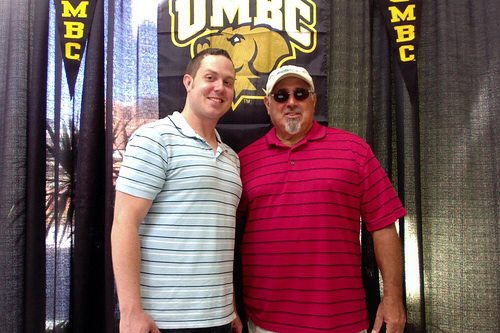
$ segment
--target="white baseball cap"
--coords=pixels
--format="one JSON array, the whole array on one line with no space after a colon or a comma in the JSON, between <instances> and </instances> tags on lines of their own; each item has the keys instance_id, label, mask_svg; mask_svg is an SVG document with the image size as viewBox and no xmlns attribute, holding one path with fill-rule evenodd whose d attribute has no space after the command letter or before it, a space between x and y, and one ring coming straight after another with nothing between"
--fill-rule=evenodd
<instances>
[{"instance_id":1,"label":"white baseball cap","mask_svg":"<svg viewBox=\"0 0 500 333\"><path fill-rule=\"evenodd\" d=\"M293 65L286 65L272 71L269 75L265 91L266 95L270 94L275 85L281 80L287 77L296 77L305 81L310 87L314 92L314 84L312 78L308 72L305 68Z\"/></svg>"}]
</instances>

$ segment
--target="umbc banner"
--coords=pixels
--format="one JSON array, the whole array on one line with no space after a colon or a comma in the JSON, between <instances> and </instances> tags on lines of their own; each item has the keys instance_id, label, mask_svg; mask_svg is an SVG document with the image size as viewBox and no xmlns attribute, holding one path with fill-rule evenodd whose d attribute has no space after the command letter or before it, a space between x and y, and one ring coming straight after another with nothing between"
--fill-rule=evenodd
<instances>
[{"instance_id":1,"label":"umbc banner","mask_svg":"<svg viewBox=\"0 0 500 333\"><path fill-rule=\"evenodd\" d=\"M394 57L397 61L407 88L412 104L417 108L418 94L417 51L420 26L420 17L421 9L420 0L378 0L379 5L383 15L389 35Z\"/></svg>"},{"instance_id":2,"label":"umbc banner","mask_svg":"<svg viewBox=\"0 0 500 333\"><path fill-rule=\"evenodd\" d=\"M68 86L71 98L74 98L75 85L85 48L89 33L92 23L97 0L55 0L56 17L59 37L61 44L62 56L65 67Z\"/></svg>"},{"instance_id":3,"label":"umbc banner","mask_svg":"<svg viewBox=\"0 0 500 333\"><path fill-rule=\"evenodd\" d=\"M196 54L205 48L214 47L225 49L231 56L236 68L235 97L230 111L221 119L218 128L224 140L237 151L265 133L270 129L270 122L263 102L265 85L268 75L271 71L284 65L293 64L307 68L314 80L318 99L316 114L316 120L326 124L328 118L327 103L327 56L329 17L329 1L299 0L232 0L168 0L159 4L158 23L158 42L159 52L158 76L160 117L183 109L186 93L182 81L187 63Z\"/></svg>"}]
</instances>

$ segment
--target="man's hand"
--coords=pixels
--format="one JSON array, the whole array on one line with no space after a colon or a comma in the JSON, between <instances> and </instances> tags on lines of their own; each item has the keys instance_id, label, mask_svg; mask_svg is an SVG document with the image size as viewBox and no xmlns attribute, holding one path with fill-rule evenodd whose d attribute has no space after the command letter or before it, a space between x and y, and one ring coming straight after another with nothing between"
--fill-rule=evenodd
<instances>
[{"instance_id":1,"label":"man's hand","mask_svg":"<svg viewBox=\"0 0 500 333\"><path fill-rule=\"evenodd\" d=\"M237 315L235 319L231 322L232 333L242 333L243 329L243 325L238 315Z\"/></svg>"},{"instance_id":2,"label":"man's hand","mask_svg":"<svg viewBox=\"0 0 500 333\"><path fill-rule=\"evenodd\" d=\"M125 313L121 313L120 324L120 333L160 333L160 331L151 317L142 310Z\"/></svg>"},{"instance_id":3,"label":"man's hand","mask_svg":"<svg viewBox=\"0 0 500 333\"><path fill-rule=\"evenodd\" d=\"M376 316L373 329L370 333L379 333L384 322L386 325L386 333L403 333L406 321L406 315L404 307L401 298L393 298L388 296L384 297L379 305Z\"/></svg>"}]
</instances>

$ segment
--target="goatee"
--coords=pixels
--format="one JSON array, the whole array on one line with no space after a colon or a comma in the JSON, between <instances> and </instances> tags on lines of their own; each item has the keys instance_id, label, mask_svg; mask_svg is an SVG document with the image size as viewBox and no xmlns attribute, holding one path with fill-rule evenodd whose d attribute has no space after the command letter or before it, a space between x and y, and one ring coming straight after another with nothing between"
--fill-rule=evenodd
<instances>
[{"instance_id":1,"label":"goatee","mask_svg":"<svg viewBox=\"0 0 500 333\"><path fill-rule=\"evenodd\" d=\"M295 134L299 132L301 127L301 124L300 119L287 119L285 126L285 130L290 134Z\"/></svg>"}]
</instances>

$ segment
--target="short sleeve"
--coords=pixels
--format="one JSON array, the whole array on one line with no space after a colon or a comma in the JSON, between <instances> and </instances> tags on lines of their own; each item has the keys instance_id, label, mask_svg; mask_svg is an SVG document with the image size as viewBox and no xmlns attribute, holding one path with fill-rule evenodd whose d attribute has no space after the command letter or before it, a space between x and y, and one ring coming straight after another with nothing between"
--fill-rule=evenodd
<instances>
[{"instance_id":1,"label":"short sleeve","mask_svg":"<svg viewBox=\"0 0 500 333\"><path fill-rule=\"evenodd\" d=\"M153 200L156 196L163 188L166 178L168 163L167 151L162 139L161 133L151 126L146 125L140 128L136 131L128 142L119 174L116 185L116 190L135 196L146 199Z\"/></svg>"},{"instance_id":2,"label":"short sleeve","mask_svg":"<svg viewBox=\"0 0 500 333\"><path fill-rule=\"evenodd\" d=\"M361 185L362 189L361 208L361 216L363 221L366 225L369 232L381 229L393 223L398 219L406 215L406 211L403 206L391 182L386 173L374 155L370 147L367 145L365 158L361 168Z\"/></svg>"}]
</instances>

